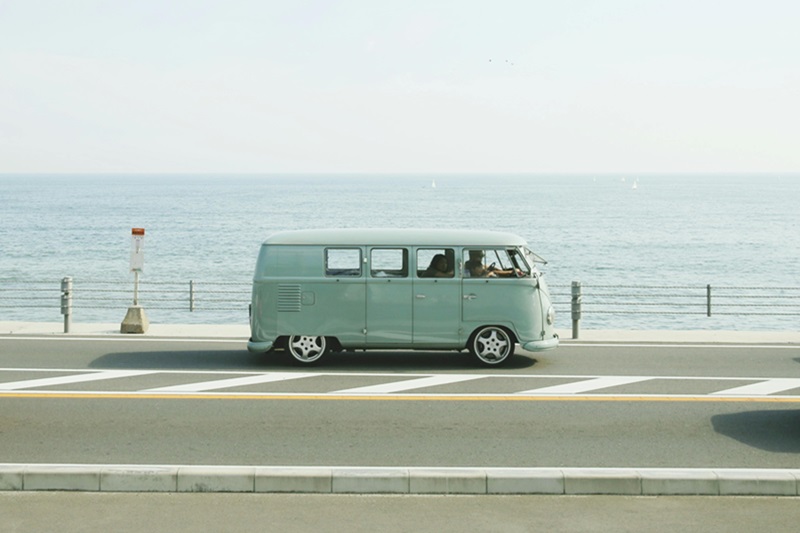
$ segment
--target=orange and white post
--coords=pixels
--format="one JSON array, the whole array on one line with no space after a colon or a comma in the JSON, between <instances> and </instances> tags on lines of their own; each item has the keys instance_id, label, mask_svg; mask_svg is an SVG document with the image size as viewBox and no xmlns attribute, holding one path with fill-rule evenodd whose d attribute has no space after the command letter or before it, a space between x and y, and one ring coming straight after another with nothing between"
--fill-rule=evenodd
<instances>
[{"instance_id":1,"label":"orange and white post","mask_svg":"<svg viewBox=\"0 0 800 533\"><path fill-rule=\"evenodd\" d=\"M132 242L130 262L130 268L134 275L134 291L133 306L129 307L126 316L121 325L120 329L121 333L145 333L150 325L143 308L138 303L139 276L143 268L144 261L143 244L145 231L144 228L132 228Z\"/></svg>"},{"instance_id":2,"label":"orange and white post","mask_svg":"<svg viewBox=\"0 0 800 533\"><path fill-rule=\"evenodd\" d=\"M138 298L139 276L143 269L144 259L143 244L144 242L145 228L132 228L132 243L130 261L130 269L134 274L134 294L133 305L138 307Z\"/></svg>"}]
</instances>

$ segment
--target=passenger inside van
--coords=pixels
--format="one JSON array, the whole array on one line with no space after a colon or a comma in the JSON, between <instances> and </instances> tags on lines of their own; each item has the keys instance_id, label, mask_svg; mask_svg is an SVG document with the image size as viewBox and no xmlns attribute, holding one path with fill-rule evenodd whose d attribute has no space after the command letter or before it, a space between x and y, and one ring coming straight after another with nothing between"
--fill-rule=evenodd
<instances>
[{"instance_id":1,"label":"passenger inside van","mask_svg":"<svg viewBox=\"0 0 800 533\"><path fill-rule=\"evenodd\" d=\"M453 269L449 268L447 257L443 254L436 254L432 259L430 264L421 277L453 277L454 273Z\"/></svg>"}]
</instances>

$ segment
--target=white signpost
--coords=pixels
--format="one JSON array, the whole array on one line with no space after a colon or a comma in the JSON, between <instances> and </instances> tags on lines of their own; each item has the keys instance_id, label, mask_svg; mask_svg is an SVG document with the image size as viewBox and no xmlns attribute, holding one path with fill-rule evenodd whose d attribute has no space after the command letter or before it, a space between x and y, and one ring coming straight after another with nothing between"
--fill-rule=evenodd
<instances>
[{"instance_id":1,"label":"white signpost","mask_svg":"<svg viewBox=\"0 0 800 533\"><path fill-rule=\"evenodd\" d=\"M130 269L134 274L134 298L133 305L138 306L138 296L139 274L143 271L144 257L144 253L143 249L144 237L145 232L144 228L132 228L132 234L130 264Z\"/></svg>"},{"instance_id":2,"label":"white signpost","mask_svg":"<svg viewBox=\"0 0 800 533\"><path fill-rule=\"evenodd\" d=\"M149 326L149 322L145 314L144 310L139 304L138 300L139 276L143 269L144 259L144 254L143 249L145 230L144 228L132 228L132 236L130 262L130 269L134 274L134 289L133 306L128 308L126 316L121 325L120 333L145 333Z\"/></svg>"}]
</instances>

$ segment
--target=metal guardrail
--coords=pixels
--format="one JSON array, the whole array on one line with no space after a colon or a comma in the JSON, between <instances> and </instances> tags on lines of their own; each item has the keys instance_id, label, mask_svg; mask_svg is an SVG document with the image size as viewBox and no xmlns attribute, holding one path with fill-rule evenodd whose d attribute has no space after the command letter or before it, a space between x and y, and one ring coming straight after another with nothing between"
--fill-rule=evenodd
<instances>
[{"instance_id":1,"label":"metal guardrail","mask_svg":"<svg viewBox=\"0 0 800 533\"><path fill-rule=\"evenodd\" d=\"M64 318L64 330L68 333L73 311L84 309L126 309L131 303L133 289L130 281L110 281L74 279L66 276L59 282L52 280L0 280L0 313L3 308L12 309L20 308L59 309ZM137 299L150 310L177 310L194 312L211 311L237 311L246 310L250 302L252 282L215 282L191 280L187 282L158 282L148 281L139 283Z\"/></svg>"},{"instance_id":2,"label":"metal guardrail","mask_svg":"<svg viewBox=\"0 0 800 533\"><path fill-rule=\"evenodd\" d=\"M578 338L581 318L587 314L674 315L704 315L709 317L719 315L800 316L800 287L761 286L663 285L586 285L574 280L571 285L550 285L551 296L558 313L567 313L572 317L573 338ZM110 281L64 278L60 280L36 280L0 279L0 310L18 308L59 309L64 318L66 331L73 309L126 309L131 302L132 288L130 281ZM190 281L166 282L140 281L138 298L148 309L198 312L211 311L236 311L248 308L251 294L251 282Z\"/></svg>"},{"instance_id":3,"label":"metal guardrail","mask_svg":"<svg viewBox=\"0 0 800 533\"><path fill-rule=\"evenodd\" d=\"M800 287L762 286L664 285L659 286L645 285L585 285L575 280L570 287L551 285L551 296L557 309L569 309L572 320L572 338L578 338L580 320L584 314L687 315L704 315L708 317L720 315L731 316L800 316Z\"/></svg>"}]
</instances>

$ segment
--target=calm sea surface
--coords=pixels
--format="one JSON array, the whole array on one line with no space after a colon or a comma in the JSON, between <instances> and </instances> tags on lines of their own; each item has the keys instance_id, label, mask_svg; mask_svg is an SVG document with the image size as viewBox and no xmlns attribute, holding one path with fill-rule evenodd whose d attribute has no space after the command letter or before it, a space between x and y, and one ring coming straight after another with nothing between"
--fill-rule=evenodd
<instances>
[{"instance_id":1,"label":"calm sea surface","mask_svg":"<svg viewBox=\"0 0 800 533\"><path fill-rule=\"evenodd\" d=\"M554 293L568 294L571 281L580 280L585 287L606 285L669 286L797 287L800 244L800 179L796 176L502 176L419 175L411 176L154 176L20 176L0 175L0 289L9 282L53 280L55 287L65 275L77 280L119 281L121 288L133 288L129 262L131 227L146 228L143 282L250 282L259 245L272 231L324 227L425 227L503 230L521 234L549 264L543 267ZM583 328L794 329L798 317L708 317L643 316L586 313ZM246 308L241 312L148 311L151 322L247 322ZM60 321L59 308L0 308L0 320ZM77 322L120 322L126 309L83 309L72 319ZM569 328L568 307L560 309L558 327Z\"/></svg>"}]
</instances>

